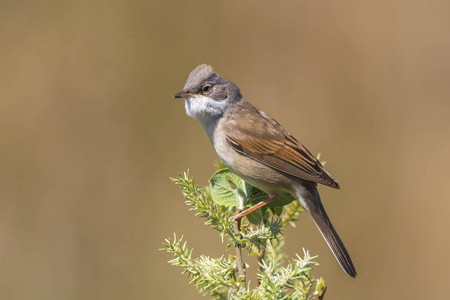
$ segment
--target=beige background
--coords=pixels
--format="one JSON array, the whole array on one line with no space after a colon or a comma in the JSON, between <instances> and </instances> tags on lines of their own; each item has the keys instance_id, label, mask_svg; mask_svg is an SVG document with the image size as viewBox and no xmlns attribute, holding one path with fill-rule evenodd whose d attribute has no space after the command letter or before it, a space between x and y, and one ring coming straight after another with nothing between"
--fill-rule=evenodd
<instances>
[{"instance_id":1,"label":"beige background","mask_svg":"<svg viewBox=\"0 0 450 300\"><path fill-rule=\"evenodd\" d=\"M344 275L308 216L302 216L297 228L287 230L287 253L292 256L304 247L319 255L320 266L313 273L328 280L328 299L441 299L446 293L450 263L450 203L449 199L450 139L450 1L281 1L243 0L223 1L84 1L1 1L0 11L0 299L199 299L199 294L178 269L165 263L171 256L158 250L162 241L174 233L185 235L196 254L222 255L223 247L217 233L206 227L184 204L178 188L168 178L189 168L199 185L206 185L217 157L200 125L185 115L183 101L171 97L182 88L189 72L199 63L211 63L219 73L236 82L247 99L274 117L314 153L322 152L329 171L342 183L342 191L321 187L325 206L352 255L359 274L355 281Z\"/></svg>"}]
</instances>

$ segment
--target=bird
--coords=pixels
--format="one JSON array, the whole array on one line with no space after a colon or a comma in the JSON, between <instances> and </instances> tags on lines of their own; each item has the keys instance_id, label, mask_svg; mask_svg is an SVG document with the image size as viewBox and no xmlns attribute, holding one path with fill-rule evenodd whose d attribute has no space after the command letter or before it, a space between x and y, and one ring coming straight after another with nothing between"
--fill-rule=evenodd
<instances>
[{"instance_id":1,"label":"bird","mask_svg":"<svg viewBox=\"0 0 450 300\"><path fill-rule=\"evenodd\" d=\"M251 212L275 200L280 193L290 193L311 217L342 269L351 277L356 277L357 273L350 256L341 239L331 223L323 205L316 184L320 184L340 190L340 184L322 165L319 161L307 148L288 132L274 119L245 100L236 84L216 73L210 65L201 64L190 73L183 89L172 97L185 99L186 114L195 119L203 126L219 158L227 168L252 185L267 193L269 198L235 216L233 220L239 220Z\"/></svg>"}]
</instances>

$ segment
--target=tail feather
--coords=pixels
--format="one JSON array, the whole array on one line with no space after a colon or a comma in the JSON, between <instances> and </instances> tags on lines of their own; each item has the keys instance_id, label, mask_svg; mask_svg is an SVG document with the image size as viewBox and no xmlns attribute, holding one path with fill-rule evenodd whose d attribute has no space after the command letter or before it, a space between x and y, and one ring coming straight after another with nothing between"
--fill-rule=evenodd
<instances>
[{"instance_id":1,"label":"tail feather","mask_svg":"<svg viewBox=\"0 0 450 300\"><path fill-rule=\"evenodd\" d=\"M357 273L350 256L338 234L331 223L320 200L318 204L314 205L316 209L308 209L315 223L325 240L338 262L342 268L348 275L352 277L356 277Z\"/></svg>"}]
</instances>

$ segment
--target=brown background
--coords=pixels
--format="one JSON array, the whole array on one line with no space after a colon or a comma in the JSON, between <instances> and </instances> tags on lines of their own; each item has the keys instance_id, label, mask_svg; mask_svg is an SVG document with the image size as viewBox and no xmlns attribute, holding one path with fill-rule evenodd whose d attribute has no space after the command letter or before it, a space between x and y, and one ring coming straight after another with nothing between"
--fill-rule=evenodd
<instances>
[{"instance_id":1,"label":"brown background","mask_svg":"<svg viewBox=\"0 0 450 300\"><path fill-rule=\"evenodd\" d=\"M184 204L178 188L168 178L189 168L199 185L206 185L217 157L200 125L185 115L183 101L171 97L182 88L189 72L200 63L210 63L221 74L237 83L247 99L277 119L314 153L321 152L329 170L342 184L342 191L320 188L326 208L352 255L359 274L356 281L344 275L308 216L302 216L297 228L287 230L287 253L292 256L304 247L321 256L314 274L327 279L329 299L440 299L447 293L450 245L449 157L450 147L450 1L214 1L45 1L37 2L1 1L0 11L0 299L199 299L199 294L177 267L168 266L169 254L158 251L164 238L183 233L196 254L221 255L224 250L217 233L206 227Z\"/></svg>"}]
</instances>

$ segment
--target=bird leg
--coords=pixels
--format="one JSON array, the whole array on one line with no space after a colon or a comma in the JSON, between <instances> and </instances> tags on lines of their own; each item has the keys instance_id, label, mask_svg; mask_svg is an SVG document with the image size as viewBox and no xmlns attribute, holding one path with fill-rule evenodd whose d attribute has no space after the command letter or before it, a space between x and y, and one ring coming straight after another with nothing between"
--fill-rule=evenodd
<instances>
[{"instance_id":1,"label":"bird leg","mask_svg":"<svg viewBox=\"0 0 450 300\"><path fill-rule=\"evenodd\" d=\"M230 218L231 221L236 221L240 220L244 217L258 209L276 200L278 196L278 194L273 194L275 195L270 195L268 199L264 200L253 206Z\"/></svg>"}]
</instances>

